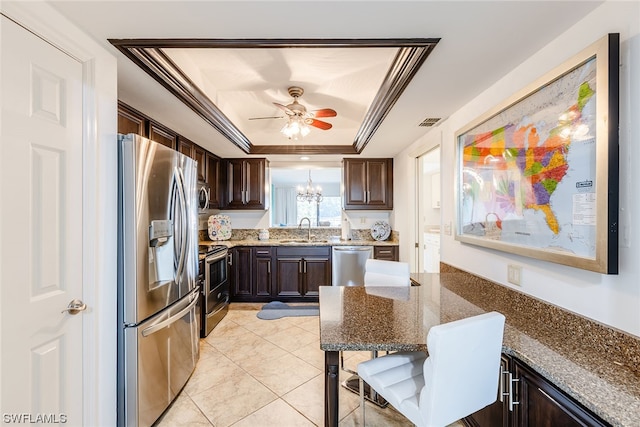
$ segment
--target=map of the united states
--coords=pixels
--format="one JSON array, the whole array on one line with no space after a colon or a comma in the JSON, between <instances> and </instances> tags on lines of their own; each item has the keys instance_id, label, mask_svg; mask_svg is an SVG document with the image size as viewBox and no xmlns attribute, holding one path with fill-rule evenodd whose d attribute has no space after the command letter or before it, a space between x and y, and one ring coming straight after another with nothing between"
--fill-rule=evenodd
<instances>
[{"instance_id":1,"label":"map of the united states","mask_svg":"<svg viewBox=\"0 0 640 427\"><path fill-rule=\"evenodd\" d=\"M535 124L509 124L488 132L465 135L463 142L463 164L465 168L480 170L490 168L494 171L491 195L498 207L497 211L502 215L511 212L522 212L525 208L543 212L548 227L556 236L560 230L560 225L551 205L551 197L569 169L567 158L575 131L580 126L583 108L596 92L585 82L580 85L576 102L563 112L558 118L557 124L547 133L546 139L542 140ZM483 190L478 183L471 181L470 185L475 198L481 198ZM497 226L501 228L500 217L495 212Z\"/></svg>"}]
</instances>

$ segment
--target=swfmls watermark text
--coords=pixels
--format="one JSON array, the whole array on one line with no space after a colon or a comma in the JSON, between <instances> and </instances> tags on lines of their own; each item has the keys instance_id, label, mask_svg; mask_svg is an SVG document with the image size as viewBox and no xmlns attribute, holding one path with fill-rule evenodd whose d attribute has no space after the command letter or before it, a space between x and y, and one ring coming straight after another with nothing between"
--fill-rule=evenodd
<instances>
[{"instance_id":1,"label":"swfmls watermark text","mask_svg":"<svg viewBox=\"0 0 640 427\"><path fill-rule=\"evenodd\" d=\"M63 424L67 423L68 419L67 415L63 413L40 413L36 414L28 413L3 413L3 422L6 424Z\"/></svg>"}]
</instances>

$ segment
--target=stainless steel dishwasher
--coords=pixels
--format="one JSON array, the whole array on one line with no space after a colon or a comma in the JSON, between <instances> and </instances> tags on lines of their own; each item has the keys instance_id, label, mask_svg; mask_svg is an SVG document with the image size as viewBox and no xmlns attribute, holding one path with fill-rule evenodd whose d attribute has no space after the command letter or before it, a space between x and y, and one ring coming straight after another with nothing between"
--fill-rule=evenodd
<instances>
[{"instance_id":1,"label":"stainless steel dishwasher","mask_svg":"<svg viewBox=\"0 0 640 427\"><path fill-rule=\"evenodd\" d=\"M359 286L364 285L364 276L366 260L373 257L373 246L333 246L332 253L332 286Z\"/></svg>"}]
</instances>

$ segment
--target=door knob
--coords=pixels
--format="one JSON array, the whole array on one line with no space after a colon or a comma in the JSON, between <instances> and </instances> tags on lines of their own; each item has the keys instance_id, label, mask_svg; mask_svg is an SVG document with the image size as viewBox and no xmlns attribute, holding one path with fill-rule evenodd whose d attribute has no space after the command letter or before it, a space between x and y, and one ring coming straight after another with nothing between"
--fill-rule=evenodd
<instances>
[{"instance_id":1,"label":"door knob","mask_svg":"<svg viewBox=\"0 0 640 427\"><path fill-rule=\"evenodd\" d=\"M87 306L86 305L83 301L78 299L73 299L69 304L67 308L63 310L62 311L61 313L67 312L72 315L75 315L85 310L86 310Z\"/></svg>"}]
</instances>

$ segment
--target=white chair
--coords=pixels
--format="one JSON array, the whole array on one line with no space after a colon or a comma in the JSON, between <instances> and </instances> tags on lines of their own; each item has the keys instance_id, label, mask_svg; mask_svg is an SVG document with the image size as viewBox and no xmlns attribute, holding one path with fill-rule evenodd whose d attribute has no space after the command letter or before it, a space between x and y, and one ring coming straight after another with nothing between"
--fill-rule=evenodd
<instances>
[{"instance_id":1,"label":"white chair","mask_svg":"<svg viewBox=\"0 0 640 427\"><path fill-rule=\"evenodd\" d=\"M408 263L404 262L391 261L372 259L367 259L365 264L364 285L367 286L410 286L410 267Z\"/></svg>"},{"instance_id":2,"label":"white chair","mask_svg":"<svg viewBox=\"0 0 640 427\"><path fill-rule=\"evenodd\" d=\"M366 293L393 299L402 296L397 294L387 296L381 287L407 287L407 291L411 283L410 278L410 265L405 262L392 261L372 259L367 259L365 264L364 287L372 290ZM344 355L341 350L340 355L341 369L355 375L344 381L343 385L352 392L362 394L363 385L356 372L344 366ZM369 390L367 394L367 399L382 407L386 406L387 402L378 398L377 394L368 388ZM379 357L377 351L371 351L371 359Z\"/></svg>"},{"instance_id":3,"label":"white chair","mask_svg":"<svg viewBox=\"0 0 640 427\"><path fill-rule=\"evenodd\" d=\"M496 311L432 327L427 336L428 357L424 352L398 352L360 363L357 368L359 376L401 413L417 426L426 427L441 427L446 426L495 402L497 396L505 316ZM363 424L365 407L362 383L360 389Z\"/></svg>"}]
</instances>

